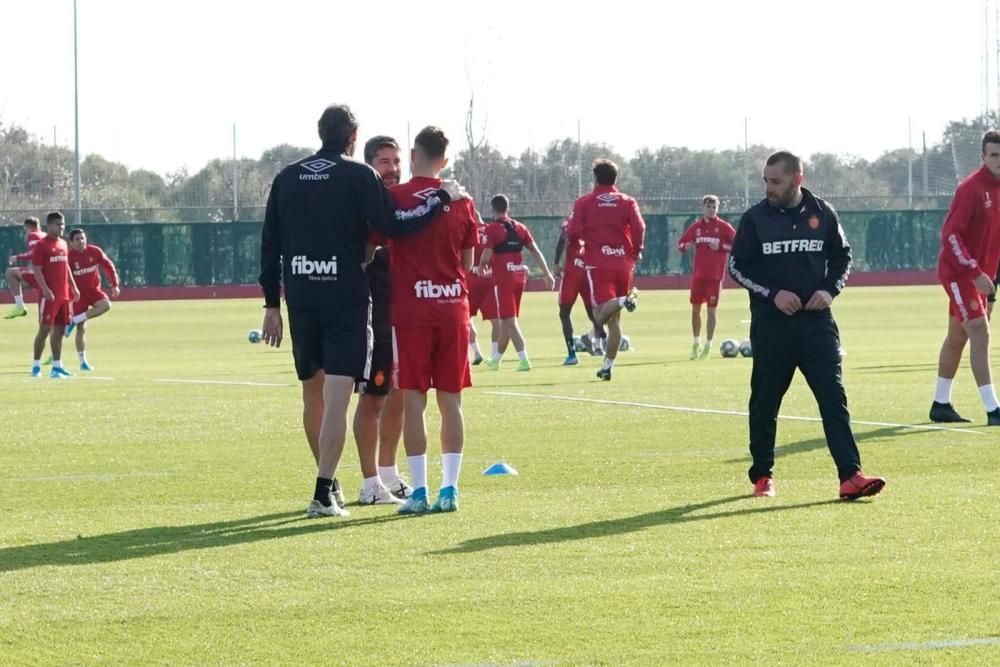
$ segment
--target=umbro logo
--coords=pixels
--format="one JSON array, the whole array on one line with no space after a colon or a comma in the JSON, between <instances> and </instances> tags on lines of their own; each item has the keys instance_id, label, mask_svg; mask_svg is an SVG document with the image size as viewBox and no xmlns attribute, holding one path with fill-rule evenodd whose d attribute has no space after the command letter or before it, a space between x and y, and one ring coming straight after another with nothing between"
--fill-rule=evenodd
<instances>
[{"instance_id":1,"label":"umbro logo","mask_svg":"<svg viewBox=\"0 0 1000 667\"><path fill-rule=\"evenodd\" d=\"M316 158L303 163L300 166L314 174L322 172L336 165L338 163L322 158Z\"/></svg>"},{"instance_id":2,"label":"umbro logo","mask_svg":"<svg viewBox=\"0 0 1000 667\"><path fill-rule=\"evenodd\" d=\"M597 198L600 201L606 203L615 203L618 199L618 195L611 193L603 193L597 196Z\"/></svg>"},{"instance_id":3,"label":"umbro logo","mask_svg":"<svg viewBox=\"0 0 1000 667\"><path fill-rule=\"evenodd\" d=\"M437 188L427 188L414 192L412 196L421 200L425 200L437 192Z\"/></svg>"}]
</instances>

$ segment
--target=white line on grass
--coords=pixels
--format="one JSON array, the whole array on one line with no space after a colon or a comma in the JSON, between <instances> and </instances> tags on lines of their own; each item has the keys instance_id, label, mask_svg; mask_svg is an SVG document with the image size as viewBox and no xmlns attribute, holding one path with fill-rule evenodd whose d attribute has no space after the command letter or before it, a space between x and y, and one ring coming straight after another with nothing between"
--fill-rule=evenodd
<instances>
[{"instance_id":1,"label":"white line on grass","mask_svg":"<svg viewBox=\"0 0 1000 667\"><path fill-rule=\"evenodd\" d=\"M242 381L201 380L175 379L166 378L164 379L153 379L154 382L172 383L193 384L223 385L255 386L260 387L290 387L294 385L283 383L269 383Z\"/></svg>"},{"instance_id":2,"label":"white line on grass","mask_svg":"<svg viewBox=\"0 0 1000 667\"><path fill-rule=\"evenodd\" d=\"M634 407L691 413L747 417L748 413L744 411L723 410L691 407L620 401L528 393L500 391L490 391L485 393L495 395L528 398L540 398L554 400ZM885 427L903 428L918 430L955 432L972 435L984 435L983 433L969 429L964 429L924 425L917 425L855 420L851 419L852 424ZM821 418L800 416L778 415L779 419L799 421L822 422Z\"/></svg>"},{"instance_id":3,"label":"white line on grass","mask_svg":"<svg viewBox=\"0 0 1000 667\"><path fill-rule=\"evenodd\" d=\"M124 478L147 477L157 477L166 476L170 473L164 472L130 472L126 473L100 473L69 475L22 477L7 478L0 481L11 482L30 482L53 481L107 481Z\"/></svg>"},{"instance_id":4,"label":"white line on grass","mask_svg":"<svg viewBox=\"0 0 1000 667\"><path fill-rule=\"evenodd\" d=\"M1000 637L979 638L956 640L945 640L890 644L880 644L848 646L846 650L858 652L880 652L910 650L932 650L987 645L1000 645Z\"/></svg>"}]
</instances>

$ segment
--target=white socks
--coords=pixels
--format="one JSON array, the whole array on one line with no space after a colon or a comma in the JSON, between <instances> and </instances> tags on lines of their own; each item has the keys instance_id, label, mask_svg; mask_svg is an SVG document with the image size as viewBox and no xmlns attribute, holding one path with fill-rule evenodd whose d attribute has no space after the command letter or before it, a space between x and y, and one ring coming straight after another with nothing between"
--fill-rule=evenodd
<instances>
[{"instance_id":1,"label":"white socks","mask_svg":"<svg viewBox=\"0 0 1000 667\"><path fill-rule=\"evenodd\" d=\"M518 352L518 356L520 360L524 361L528 360L526 349L524 349Z\"/></svg>"},{"instance_id":2,"label":"white socks","mask_svg":"<svg viewBox=\"0 0 1000 667\"><path fill-rule=\"evenodd\" d=\"M462 457L462 453L447 453L442 455L443 473L443 477L441 487L444 488L449 486L457 488L457 484L461 467Z\"/></svg>"},{"instance_id":3,"label":"white socks","mask_svg":"<svg viewBox=\"0 0 1000 667\"><path fill-rule=\"evenodd\" d=\"M937 377L934 401L940 403L951 403L952 397L952 388L954 383L954 379L948 379L940 377Z\"/></svg>"},{"instance_id":4,"label":"white socks","mask_svg":"<svg viewBox=\"0 0 1000 667\"><path fill-rule=\"evenodd\" d=\"M53 360L53 368L61 369L63 366L61 360Z\"/></svg>"},{"instance_id":5,"label":"white socks","mask_svg":"<svg viewBox=\"0 0 1000 667\"><path fill-rule=\"evenodd\" d=\"M693 345L698 346L700 345L701 341L699 336L694 336L693 339Z\"/></svg>"},{"instance_id":6,"label":"white socks","mask_svg":"<svg viewBox=\"0 0 1000 667\"><path fill-rule=\"evenodd\" d=\"M500 359L499 345L498 341L491 344L491 354L492 358L496 359Z\"/></svg>"},{"instance_id":7,"label":"white socks","mask_svg":"<svg viewBox=\"0 0 1000 667\"><path fill-rule=\"evenodd\" d=\"M86 357L85 352L78 352L78 356L80 363L86 363Z\"/></svg>"},{"instance_id":8,"label":"white socks","mask_svg":"<svg viewBox=\"0 0 1000 667\"><path fill-rule=\"evenodd\" d=\"M365 478L364 477L362 490L370 492L382 484L379 474L373 477Z\"/></svg>"},{"instance_id":9,"label":"white socks","mask_svg":"<svg viewBox=\"0 0 1000 667\"><path fill-rule=\"evenodd\" d=\"M378 469L379 477L385 485L390 487L396 483L399 478L397 465L391 466L379 466Z\"/></svg>"},{"instance_id":10,"label":"white socks","mask_svg":"<svg viewBox=\"0 0 1000 667\"><path fill-rule=\"evenodd\" d=\"M1000 407L993 385L989 383L989 385L980 386L978 389L984 406L987 412L991 412Z\"/></svg>"},{"instance_id":11,"label":"white socks","mask_svg":"<svg viewBox=\"0 0 1000 667\"><path fill-rule=\"evenodd\" d=\"M602 367L602 370L608 370L612 369L616 360L605 357Z\"/></svg>"},{"instance_id":12,"label":"white socks","mask_svg":"<svg viewBox=\"0 0 1000 667\"><path fill-rule=\"evenodd\" d=\"M81 313L81 314L74 316L71 321L75 324L78 324L87 320L87 313Z\"/></svg>"},{"instance_id":13,"label":"white socks","mask_svg":"<svg viewBox=\"0 0 1000 667\"><path fill-rule=\"evenodd\" d=\"M33 368L42 366L41 365L41 360L39 359L34 359L32 365Z\"/></svg>"},{"instance_id":14,"label":"white socks","mask_svg":"<svg viewBox=\"0 0 1000 667\"><path fill-rule=\"evenodd\" d=\"M470 342L470 345L476 357L482 357L481 350L479 346L478 341Z\"/></svg>"},{"instance_id":15,"label":"white socks","mask_svg":"<svg viewBox=\"0 0 1000 667\"><path fill-rule=\"evenodd\" d=\"M17 306L23 307L24 305L23 298L22 294L14 297L16 307Z\"/></svg>"},{"instance_id":16,"label":"white socks","mask_svg":"<svg viewBox=\"0 0 1000 667\"><path fill-rule=\"evenodd\" d=\"M706 341L705 348L710 349L711 349L712 345L712 339L706 339Z\"/></svg>"},{"instance_id":17,"label":"white socks","mask_svg":"<svg viewBox=\"0 0 1000 667\"><path fill-rule=\"evenodd\" d=\"M427 473L426 469L427 459L426 454L422 455L406 457L411 476L411 484L414 489L427 487Z\"/></svg>"}]
</instances>

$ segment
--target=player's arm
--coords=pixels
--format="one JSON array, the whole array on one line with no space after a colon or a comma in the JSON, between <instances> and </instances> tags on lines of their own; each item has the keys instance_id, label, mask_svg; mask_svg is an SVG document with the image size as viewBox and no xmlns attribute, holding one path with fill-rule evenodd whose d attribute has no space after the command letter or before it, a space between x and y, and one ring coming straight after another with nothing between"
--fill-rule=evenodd
<instances>
[{"instance_id":1,"label":"player's arm","mask_svg":"<svg viewBox=\"0 0 1000 667\"><path fill-rule=\"evenodd\" d=\"M575 239L580 239L582 235L583 229L586 222L586 210L579 198L574 204L574 207L568 222L566 233L567 239L571 242Z\"/></svg>"},{"instance_id":2,"label":"player's arm","mask_svg":"<svg viewBox=\"0 0 1000 667\"><path fill-rule=\"evenodd\" d=\"M684 232L678 241L677 250L682 253L686 251L694 240L695 228L696 224L691 224Z\"/></svg>"},{"instance_id":3,"label":"player's arm","mask_svg":"<svg viewBox=\"0 0 1000 667\"><path fill-rule=\"evenodd\" d=\"M737 229L727 267L730 274L736 282L749 291L752 297L773 301L779 291L778 287L765 277L758 267L762 256L754 222L751 213L747 212L743 216Z\"/></svg>"},{"instance_id":4,"label":"player's arm","mask_svg":"<svg viewBox=\"0 0 1000 667\"><path fill-rule=\"evenodd\" d=\"M9 264L13 265L19 262L27 262L31 260L33 250L29 248L26 252L13 255L10 257Z\"/></svg>"},{"instance_id":5,"label":"player's arm","mask_svg":"<svg viewBox=\"0 0 1000 667\"><path fill-rule=\"evenodd\" d=\"M31 260L32 269L39 287L40 292L44 298L51 301L54 296L51 290L48 286L45 280L42 269L47 259L42 251L42 246L37 243L35 247L32 251Z\"/></svg>"},{"instance_id":6,"label":"player's arm","mask_svg":"<svg viewBox=\"0 0 1000 667\"><path fill-rule=\"evenodd\" d=\"M555 285L555 279L552 273L549 269L543 255L533 240L528 244L525 247L533 257L535 262L543 272L543 276L547 289L553 289Z\"/></svg>"},{"instance_id":7,"label":"player's arm","mask_svg":"<svg viewBox=\"0 0 1000 667\"><path fill-rule=\"evenodd\" d=\"M553 273L557 276L562 273L562 268L560 261L567 244L567 239L565 229L560 234L555 249L553 265Z\"/></svg>"},{"instance_id":8,"label":"player's arm","mask_svg":"<svg viewBox=\"0 0 1000 667\"><path fill-rule=\"evenodd\" d=\"M72 303L78 301L80 297L80 292L76 283L72 270L70 270L67 264L67 271L68 281L70 289Z\"/></svg>"},{"instance_id":9,"label":"player's arm","mask_svg":"<svg viewBox=\"0 0 1000 667\"><path fill-rule=\"evenodd\" d=\"M365 266L366 266L372 262L376 251L378 246L373 243L370 240L366 242L365 249L365 258L364 262Z\"/></svg>"},{"instance_id":10,"label":"player's arm","mask_svg":"<svg viewBox=\"0 0 1000 667\"><path fill-rule=\"evenodd\" d=\"M827 255L827 275L822 287L834 298L843 290L846 285L852 264L852 251L836 212L831 209L833 221L824 244L824 250Z\"/></svg>"},{"instance_id":11,"label":"player's arm","mask_svg":"<svg viewBox=\"0 0 1000 667\"><path fill-rule=\"evenodd\" d=\"M630 227L634 250L634 258L638 261L642 259L644 248L644 243L646 226L640 212L638 203L635 199L630 199L630 205L628 223Z\"/></svg>"},{"instance_id":12,"label":"player's arm","mask_svg":"<svg viewBox=\"0 0 1000 667\"><path fill-rule=\"evenodd\" d=\"M265 300L265 313L262 325L262 336L265 344L279 348L283 337L283 322L280 310L280 302L282 269L281 222L278 207L277 178L276 176L268 197L261 237L261 271L259 279Z\"/></svg>"},{"instance_id":13,"label":"player's arm","mask_svg":"<svg viewBox=\"0 0 1000 667\"><path fill-rule=\"evenodd\" d=\"M720 250L723 252L729 252L732 248L733 241L735 236L735 231L732 226L725 222L722 227L722 241Z\"/></svg>"},{"instance_id":14,"label":"player's arm","mask_svg":"<svg viewBox=\"0 0 1000 667\"><path fill-rule=\"evenodd\" d=\"M112 297L117 297L120 292L120 278L115 265L103 250L99 251L98 263L105 275L109 283Z\"/></svg>"},{"instance_id":15,"label":"player's arm","mask_svg":"<svg viewBox=\"0 0 1000 667\"><path fill-rule=\"evenodd\" d=\"M430 224L449 202L454 198L460 198L459 188L443 187L431 195L418 206L411 209L397 209L388 190L377 173L369 167L362 178L361 188L363 213L371 229L391 238L401 238L418 232Z\"/></svg>"},{"instance_id":16,"label":"player's arm","mask_svg":"<svg viewBox=\"0 0 1000 667\"><path fill-rule=\"evenodd\" d=\"M971 280L977 280L980 275L984 273L973 255L968 249L964 239L966 231L976 217L978 210L978 203L976 194L972 188L961 188L957 189L942 227L941 236L944 251L942 255L946 264L959 274L965 274Z\"/></svg>"},{"instance_id":17,"label":"player's arm","mask_svg":"<svg viewBox=\"0 0 1000 667\"><path fill-rule=\"evenodd\" d=\"M480 259L480 262L477 268L479 273L483 274L487 269L493 256L493 249L490 247L486 247Z\"/></svg>"},{"instance_id":18,"label":"player's arm","mask_svg":"<svg viewBox=\"0 0 1000 667\"><path fill-rule=\"evenodd\" d=\"M461 260L463 269L467 274L473 267L475 250L474 246L469 248L463 248L461 251Z\"/></svg>"}]
</instances>

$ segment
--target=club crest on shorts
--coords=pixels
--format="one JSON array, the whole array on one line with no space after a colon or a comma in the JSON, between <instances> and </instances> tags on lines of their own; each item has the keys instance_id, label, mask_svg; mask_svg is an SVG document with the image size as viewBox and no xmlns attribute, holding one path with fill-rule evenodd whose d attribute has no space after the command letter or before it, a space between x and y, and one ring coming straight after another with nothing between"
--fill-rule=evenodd
<instances>
[{"instance_id":1,"label":"club crest on shorts","mask_svg":"<svg viewBox=\"0 0 1000 667\"><path fill-rule=\"evenodd\" d=\"M970 301L969 305L971 310L975 311L979 311L980 305L978 300L973 300L975 301Z\"/></svg>"},{"instance_id":2,"label":"club crest on shorts","mask_svg":"<svg viewBox=\"0 0 1000 667\"><path fill-rule=\"evenodd\" d=\"M373 379L375 386L380 387L385 384L385 375L383 371L378 371L375 375Z\"/></svg>"}]
</instances>

